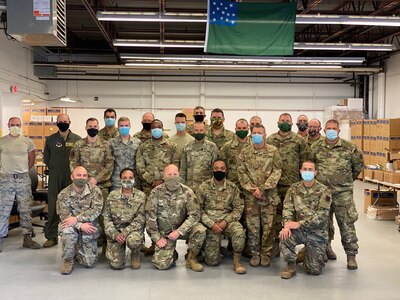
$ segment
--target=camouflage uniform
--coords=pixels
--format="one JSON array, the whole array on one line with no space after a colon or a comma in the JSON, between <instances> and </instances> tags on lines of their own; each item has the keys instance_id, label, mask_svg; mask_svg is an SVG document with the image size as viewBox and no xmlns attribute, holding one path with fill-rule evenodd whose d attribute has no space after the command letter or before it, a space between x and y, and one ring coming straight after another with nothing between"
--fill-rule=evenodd
<instances>
[{"instance_id":1,"label":"camouflage uniform","mask_svg":"<svg viewBox=\"0 0 400 300\"><path fill-rule=\"evenodd\" d=\"M219 155L219 152L216 145L213 143L204 139L202 142L194 141L190 142L184 149L183 153L181 157L180 166L180 174L185 184L193 190L197 190L201 183L208 179L212 178L212 165L215 159L217 159Z\"/></svg>"},{"instance_id":2,"label":"camouflage uniform","mask_svg":"<svg viewBox=\"0 0 400 300\"><path fill-rule=\"evenodd\" d=\"M209 265L218 265L220 262L220 247L222 234L232 240L233 252L241 254L245 244L245 232L242 226L239 222L241 216L244 208L244 203L240 196L240 192L236 185L229 180L225 180L221 186L216 185L213 179L209 179L201 184L197 192L197 195L200 202L201 212L201 222L207 227L205 244L204 248L205 254L205 262ZM211 229L214 223L222 221L223 219L228 223L223 233L216 233Z\"/></svg>"},{"instance_id":3,"label":"camouflage uniform","mask_svg":"<svg viewBox=\"0 0 400 300\"><path fill-rule=\"evenodd\" d=\"M130 249L132 253L138 253L144 240L145 214L145 207L146 197L144 193L134 188L132 195L128 197L123 194L121 190L112 191L108 196L106 203L105 210L103 214L104 218L105 232L107 236L107 243L106 256L112 268L119 269L123 268L125 265L125 252L126 246ZM124 244L120 244L115 239L120 232L124 235L126 239Z\"/></svg>"},{"instance_id":4,"label":"camouflage uniform","mask_svg":"<svg viewBox=\"0 0 400 300\"><path fill-rule=\"evenodd\" d=\"M238 157L242 149L250 145L251 145L251 141L250 137L246 137L246 142L243 143L239 141L237 137L233 137L235 138L228 142L221 148L221 158L225 160L228 166L227 179L231 181L235 184L240 188L241 188L238 177L237 164Z\"/></svg>"},{"instance_id":5,"label":"camouflage uniform","mask_svg":"<svg viewBox=\"0 0 400 300\"><path fill-rule=\"evenodd\" d=\"M301 178L299 170L300 170L304 161L307 160L309 152L309 148L307 143L304 138L293 132L290 132L290 134L286 136L282 136L278 133L274 133L267 138L267 143L274 146L278 149L282 162L282 174L278 184L278 194L280 198L280 202L278 205L276 215L274 222L274 244L278 249L279 239L278 235L281 228L283 203L287 191L292 184L298 182Z\"/></svg>"},{"instance_id":6,"label":"camouflage uniform","mask_svg":"<svg viewBox=\"0 0 400 300\"><path fill-rule=\"evenodd\" d=\"M78 262L87 267L93 267L97 258L97 239L99 235L98 219L103 207L103 200L101 190L96 186L88 183L81 194L76 193L72 184L67 187L60 192L57 199L57 212L60 217L59 231L62 243L62 259L72 261L76 258ZM90 222L93 226L97 227L97 231L92 234L83 233L80 229L82 223ZM77 217L78 221L74 226L61 229L61 223L70 216Z\"/></svg>"},{"instance_id":7,"label":"camouflage uniform","mask_svg":"<svg viewBox=\"0 0 400 300\"><path fill-rule=\"evenodd\" d=\"M248 246L252 256L257 256L261 255L271 257L273 235L272 230L273 222L279 200L276 187L281 175L282 162L277 149L273 146L266 144L262 149L255 149L253 145L247 147L242 150L239 156L238 165L238 171L239 181L244 191L245 203L245 219L247 232ZM267 199L264 201L260 201L253 196L253 191L258 187ZM262 231L261 248L260 245L260 234Z\"/></svg>"},{"instance_id":8,"label":"camouflage uniform","mask_svg":"<svg viewBox=\"0 0 400 300\"><path fill-rule=\"evenodd\" d=\"M141 144L137 150L136 159L136 168L142 180L142 187L146 195L149 195L152 189L152 182L155 180L161 180L163 176L163 171L166 166L170 164L174 164L179 167L179 152L175 144L164 138L163 137L160 141L151 139Z\"/></svg>"},{"instance_id":9,"label":"camouflage uniform","mask_svg":"<svg viewBox=\"0 0 400 300\"><path fill-rule=\"evenodd\" d=\"M151 139L152 138L151 131L142 130L134 134L134 137L138 139L143 143ZM169 138L168 134L164 131L163 133L163 137L165 138Z\"/></svg>"},{"instance_id":10,"label":"camouflage uniform","mask_svg":"<svg viewBox=\"0 0 400 300\"><path fill-rule=\"evenodd\" d=\"M97 186L101 189L104 200L106 199L111 185L110 179L114 166L114 160L109 142L99 138L93 143L90 144L87 137L76 142L73 147L70 153L70 167L71 173L76 166L83 166L87 170L89 177L94 177L97 181Z\"/></svg>"},{"instance_id":11,"label":"camouflage uniform","mask_svg":"<svg viewBox=\"0 0 400 300\"><path fill-rule=\"evenodd\" d=\"M234 139L235 135L236 134L231 131L224 128L226 127L223 127L222 130L221 135L217 136L212 133L212 128L211 126L207 129L206 134L206 138L210 141L214 143L215 143L219 151L225 144L225 143L229 142L229 141Z\"/></svg>"},{"instance_id":12,"label":"camouflage uniform","mask_svg":"<svg viewBox=\"0 0 400 300\"><path fill-rule=\"evenodd\" d=\"M101 139L109 141L110 140L119 136L119 132L117 128L115 127L112 128L111 133L108 133L106 127L100 129L98 133L98 137L102 138Z\"/></svg>"},{"instance_id":13,"label":"camouflage uniform","mask_svg":"<svg viewBox=\"0 0 400 300\"><path fill-rule=\"evenodd\" d=\"M120 136L109 141L112 151L114 158L114 166L112 175L111 179L113 191L114 190L121 188L120 173L124 168L130 168L135 170L135 181L138 181L138 175L136 169L136 153L141 141L134 137L130 137L130 139L125 144Z\"/></svg>"},{"instance_id":14,"label":"camouflage uniform","mask_svg":"<svg viewBox=\"0 0 400 300\"><path fill-rule=\"evenodd\" d=\"M152 260L156 268L162 270L168 269L174 263L174 253L176 245L176 241L172 241L167 238L168 234L175 230L180 232L182 238L188 238L188 248L197 256L203 244L206 234L206 228L199 222L200 218L200 208L199 203L195 195L191 189L183 184L175 191L169 191L164 184L160 184L151 191L146 209L146 229L154 244L163 237L167 239L168 244L162 249L155 245L155 251Z\"/></svg>"},{"instance_id":15,"label":"camouflage uniform","mask_svg":"<svg viewBox=\"0 0 400 300\"><path fill-rule=\"evenodd\" d=\"M306 252L303 265L307 273L315 275L320 274L322 269L325 265L323 260L325 255L328 242L328 233L329 213L331 205L331 194L328 188L316 180L313 186L309 188L305 187L303 181L299 181L291 186L286 194L283 211L283 225L289 221L300 222L300 228L291 230L291 236L286 240L281 242L281 250L284 258L287 263L294 263L296 260L295 246L301 244L305 244Z\"/></svg>"},{"instance_id":16,"label":"camouflage uniform","mask_svg":"<svg viewBox=\"0 0 400 300\"><path fill-rule=\"evenodd\" d=\"M355 145L348 141L339 138L336 144L330 145L324 140L319 141L311 146L310 159L316 163L316 167L318 171L316 179L326 185L330 190L332 194L332 198L331 219L334 212L340 231L342 244L347 255L356 255L358 252L358 237L357 239L354 223L358 220L358 215L353 198L353 182L357 177L361 171L364 165L362 153ZM333 232L330 232L330 239L333 239Z\"/></svg>"},{"instance_id":17,"label":"camouflage uniform","mask_svg":"<svg viewBox=\"0 0 400 300\"><path fill-rule=\"evenodd\" d=\"M320 136L318 139L314 139L314 140L309 138L309 135L306 135L304 138L310 148L311 148L312 145L318 141L326 139L325 138L325 137L321 135Z\"/></svg>"}]
</instances>

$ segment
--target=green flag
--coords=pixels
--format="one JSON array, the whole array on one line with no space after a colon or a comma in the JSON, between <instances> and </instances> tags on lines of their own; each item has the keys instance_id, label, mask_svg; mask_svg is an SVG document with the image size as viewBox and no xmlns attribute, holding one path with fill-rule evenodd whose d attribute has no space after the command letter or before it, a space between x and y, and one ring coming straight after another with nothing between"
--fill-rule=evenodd
<instances>
[{"instance_id":1,"label":"green flag","mask_svg":"<svg viewBox=\"0 0 400 300\"><path fill-rule=\"evenodd\" d=\"M269 3L247 3L223 0L208 0L208 11L207 30L205 48L205 52L223 54L271 56L284 55L293 55L294 36L295 32L296 6L296 2L275 4Z\"/></svg>"}]
</instances>

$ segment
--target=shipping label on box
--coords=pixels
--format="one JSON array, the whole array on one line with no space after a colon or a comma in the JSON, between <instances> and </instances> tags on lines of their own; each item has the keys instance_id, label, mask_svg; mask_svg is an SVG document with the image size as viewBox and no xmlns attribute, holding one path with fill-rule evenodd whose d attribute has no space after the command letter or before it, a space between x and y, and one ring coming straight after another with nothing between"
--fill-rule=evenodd
<instances>
[{"instance_id":1,"label":"shipping label on box","mask_svg":"<svg viewBox=\"0 0 400 300\"><path fill-rule=\"evenodd\" d=\"M31 108L31 115L45 115L46 113L46 109L42 108Z\"/></svg>"},{"instance_id":2,"label":"shipping label on box","mask_svg":"<svg viewBox=\"0 0 400 300\"><path fill-rule=\"evenodd\" d=\"M364 212L366 213L369 206L373 205L380 206L396 206L397 204L397 192L393 191L379 191L371 189L364 189Z\"/></svg>"},{"instance_id":3,"label":"shipping label on box","mask_svg":"<svg viewBox=\"0 0 400 300\"><path fill-rule=\"evenodd\" d=\"M394 221L396 216L399 215L399 207L397 206L369 206L367 210L367 217L371 219L385 221Z\"/></svg>"},{"instance_id":4,"label":"shipping label on box","mask_svg":"<svg viewBox=\"0 0 400 300\"><path fill-rule=\"evenodd\" d=\"M48 108L47 111L47 115L56 116L62 113L63 113L63 109L61 108Z\"/></svg>"}]
</instances>

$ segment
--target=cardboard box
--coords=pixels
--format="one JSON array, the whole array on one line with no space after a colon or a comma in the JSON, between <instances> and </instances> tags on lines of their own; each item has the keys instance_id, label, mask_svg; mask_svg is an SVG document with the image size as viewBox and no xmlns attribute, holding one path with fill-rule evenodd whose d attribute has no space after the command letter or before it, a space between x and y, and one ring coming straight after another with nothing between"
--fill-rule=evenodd
<instances>
[{"instance_id":1,"label":"cardboard box","mask_svg":"<svg viewBox=\"0 0 400 300\"><path fill-rule=\"evenodd\" d=\"M396 159L400 160L400 150L393 150L389 152L389 160L398 160Z\"/></svg>"},{"instance_id":2,"label":"cardboard box","mask_svg":"<svg viewBox=\"0 0 400 300\"><path fill-rule=\"evenodd\" d=\"M364 212L367 213L367 211L368 207L373 205L378 206L396 206L397 204L397 192L393 191L380 191L368 189L364 189Z\"/></svg>"},{"instance_id":3,"label":"cardboard box","mask_svg":"<svg viewBox=\"0 0 400 300\"><path fill-rule=\"evenodd\" d=\"M364 169L364 178L370 179L374 179L374 170L370 169Z\"/></svg>"},{"instance_id":4,"label":"cardboard box","mask_svg":"<svg viewBox=\"0 0 400 300\"><path fill-rule=\"evenodd\" d=\"M41 116L46 114L46 109L44 108L31 108L31 115L41 115Z\"/></svg>"},{"instance_id":5,"label":"cardboard box","mask_svg":"<svg viewBox=\"0 0 400 300\"><path fill-rule=\"evenodd\" d=\"M33 142L35 145L37 150L43 150L44 148L44 141L43 136L29 136L29 137Z\"/></svg>"},{"instance_id":6,"label":"cardboard box","mask_svg":"<svg viewBox=\"0 0 400 300\"><path fill-rule=\"evenodd\" d=\"M375 159L376 164L382 166L384 168L385 168L387 163L389 160L388 156L388 152L376 152Z\"/></svg>"},{"instance_id":7,"label":"cardboard box","mask_svg":"<svg viewBox=\"0 0 400 300\"><path fill-rule=\"evenodd\" d=\"M371 219L384 221L386 220L390 221L394 221L395 217L399 215L399 207L397 206L369 206L367 210L367 217Z\"/></svg>"},{"instance_id":8,"label":"cardboard box","mask_svg":"<svg viewBox=\"0 0 400 300\"><path fill-rule=\"evenodd\" d=\"M371 159L370 152L366 151L363 152L364 161L364 165L371 165Z\"/></svg>"},{"instance_id":9,"label":"cardboard box","mask_svg":"<svg viewBox=\"0 0 400 300\"><path fill-rule=\"evenodd\" d=\"M347 99L342 99L339 103L339 105L343 105L348 107L350 108L363 109L363 98L345 98Z\"/></svg>"},{"instance_id":10,"label":"cardboard box","mask_svg":"<svg viewBox=\"0 0 400 300\"><path fill-rule=\"evenodd\" d=\"M360 150L363 150L363 141L362 136L352 136L351 139L352 143L356 145Z\"/></svg>"},{"instance_id":11,"label":"cardboard box","mask_svg":"<svg viewBox=\"0 0 400 300\"><path fill-rule=\"evenodd\" d=\"M385 171L384 176L384 181L389 183L396 184L400 184L400 173L388 171Z\"/></svg>"},{"instance_id":12,"label":"cardboard box","mask_svg":"<svg viewBox=\"0 0 400 300\"><path fill-rule=\"evenodd\" d=\"M350 121L351 131L351 135L354 136L362 136L363 134L363 120L361 119L356 119L358 120L354 120Z\"/></svg>"},{"instance_id":13,"label":"cardboard box","mask_svg":"<svg viewBox=\"0 0 400 300\"><path fill-rule=\"evenodd\" d=\"M44 129L43 133L45 136L49 136L57 132L58 131L58 127L57 127L56 123L44 123Z\"/></svg>"},{"instance_id":14,"label":"cardboard box","mask_svg":"<svg viewBox=\"0 0 400 300\"><path fill-rule=\"evenodd\" d=\"M381 152L382 150L380 146L379 148L379 145L382 146L382 142L380 143L377 142L377 137L375 136L371 136L369 137L370 143L370 151L375 152Z\"/></svg>"},{"instance_id":15,"label":"cardboard box","mask_svg":"<svg viewBox=\"0 0 400 300\"><path fill-rule=\"evenodd\" d=\"M380 170L374 170L373 175L373 179L383 182L384 180L384 171Z\"/></svg>"},{"instance_id":16,"label":"cardboard box","mask_svg":"<svg viewBox=\"0 0 400 300\"><path fill-rule=\"evenodd\" d=\"M375 119L371 120L370 121L369 125L370 127L370 136L377 136L377 120Z\"/></svg>"},{"instance_id":17,"label":"cardboard box","mask_svg":"<svg viewBox=\"0 0 400 300\"><path fill-rule=\"evenodd\" d=\"M388 137L393 136L400 136L400 118L396 118L398 119L378 119L377 122L378 132L380 136L384 136Z\"/></svg>"},{"instance_id":18,"label":"cardboard box","mask_svg":"<svg viewBox=\"0 0 400 300\"><path fill-rule=\"evenodd\" d=\"M366 151L370 152L371 150L371 143L370 136L363 136L362 143L362 148Z\"/></svg>"},{"instance_id":19,"label":"cardboard box","mask_svg":"<svg viewBox=\"0 0 400 300\"><path fill-rule=\"evenodd\" d=\"M393 163L394 170L400 170L400 160L395 160L391 163Z\"/></svg>"},{"instance_id":20,"label":"cardboard box","mask_svg":"<svg viewBox=\"0 0 400 300\"><path fill-rule=\"evenodd\" d=\"M22 122L30 122L31 111L29 107L23 107L22 110Z\"/></svg>"},{"instance_id":21,"label":"cardboard box","mask_svg":"<svg viewBox=\"0 0 400 300\"><path fill-rule=\"evenodd\" d=\"M357 179L363 180L364 178L364 170L362 170L358 176Z\"/></svg>"},{"instance_id":22,"label":"cardboard box","mask_svg":"<svg viewBox=\"0 0 400 300\"><path fill-rule=\"evenodd\" d=\"M32 136L43 136L43 123L39 122L30 122L29 125L29 135Z\"/></svg>"},{"instance_id":23,"label":"cardboard box","mask_svg":"<svg viewBox=\"0 0 400 300\"><path fill-rule=\"evenodd\" d=\"M63 113L63 109L61 108L48 108L47 111L47 115L57 116L59 114Z\"/></svg>"},{"instance_id":24,"label":"cardboard box","mask_svg":"<svg viewBox=\"0 0 400 300\"><path fill-rule=\"evenodd\" d=\"M363 136L365 137L370 136L370 120L363 120Z\"/></svg>"},{"instance_id":25,"label":"cardboard box","mask_svg":"<svg viewBox=\"0 0 400 300\"><path fill-rule=\"evenodd\" d=\"M383 150L387 150L390 151L398 149L400 149L400 136L394 136L386 137L388 136L383 136L382 139L382 146Z\"/></svg>"}]
</instances>

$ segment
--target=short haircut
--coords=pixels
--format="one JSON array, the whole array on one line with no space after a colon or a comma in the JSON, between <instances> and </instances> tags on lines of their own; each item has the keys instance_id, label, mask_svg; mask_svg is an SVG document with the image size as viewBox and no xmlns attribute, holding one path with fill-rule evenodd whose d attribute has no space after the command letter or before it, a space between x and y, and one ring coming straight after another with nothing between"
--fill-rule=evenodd
<instances>
[{"instance_id":1,"label":"short haircut","mask_svg":"<svg viewBox=\"0 0 400 300\"><path fill-rule=\"evenodd\" d=\"M203 125L205 128L206 126L204 122L194 122L193 125L193 129L195 125Z\"/></svg>"},{"instance_id":2,"label":"short haircut","mask_svg":"<svg viewBox=\"0 0 400 300\"><path fill-rule=\"evenodd\" d=\"M279 119L283 116L289 116L292 121L292 116L288 113L282 113L281 115L280 113Z\"/></svg>"},{"instance_id":3,"label":"short haircut","mask_svg":"<svg viewBox=\"0 0 400 300\"><path fill-rule=\"evenodd\" d=\"M21 119L18 117L11 117L10 119L9 117L8 124L10 124L10 121L14 119L18 119L22 125Z\"/></svg>"},{"instance_id":4,"label":"short haircut","mask_svg":"<svg viewBox=\"0 0 400 300\"><path fill-rule=\"evenodd\" d=\"M306 117L308 120L308 117L304 114L302 114L298 116L298 118L302 116Z\"/></svg>"},{"instance_id":5,"label":"short haircut","mask_svg":"<svg viewBox=\"0 0 400 300\"><path fill-rule=\"evenodd\" d=\"M309 163L313 164L315 169L316 169L316 165L315 162L314 162L310 160L307 160L302 163L302 168L305 163Z\"/></svg>"},{"instance_id":6,"label":"short haircut","mask_svg":"<svg viewBox=\"0 0 400 300\"><path fill-rule=\"evenodd\" d=\"M211 113L211 114L216 113L221 113L224 118L224 113L220 108L216 108L212 110Z\"/></svg>"},{"instance_id":7,"label":"short haircut","mask_svg":"<svg viewBox=\"0 0 400 300\"><path fill-rule=\"evenodd\" d=\"M202 106L196 106L193 111L200 109L204 110L205 112L205 108Z\"/></svg>"},{"instance_id":8,"label":"short haircut","mask_svg":"<svg viewBox=\"0 0 400 300\"><path fill-rule=\"evenodd\" d=\"M334 119L330 119L325 123L325 127L326 127L328 123L335 123L339 128L340 126L340 125L338 121Z\"/></svg>"},{"instance_id":9,"label":"short haircut","mask_svg":"<svg viewBox=\"0 0 400 300\"><path fill-rule=\"evenodd\" d=\"M253 129L253 130L257 128L263 128L265 134L266 132L266 131L265 127L261 124L258 124L254 126Z\"/></svg>"},{"instance_id":10,"label":"short haircut","mask_svg":"<svg viewBox=\"0 0 400 300\"><path fill-rule=\"evenodd\" d=\"M86 124L87 126L88 122L95 121L99 124L99 122L96 118L92 117L91 117L86 120Z\"/></svg>"},{"instance_id":11,"label":"short haircut","mask_svg":"<svg viewBox=\"0 0 400 300\"><path fill-rule=\"evenodd\" d=\"M319 125L317 126L321 127L321 125L322 125L320 120L316 118L309 120L309 123L314 120L316 120L317 121Z\"/></svg>"},{"instance_id":12,"label":"short haircut","mask_svg":"<svg viewBox=\"0 0 400 300\"><path fill-rule=\"evenodd\" d=\"M185 118L186 121L187 117L184 113L177 113L175 116L175 118L180 117L181 118Z\"/></svg>"},{"instance_id":13,"label":"short haircut","mask_svg":"<svg viewBox=\"0 0 400 300\"><path fill-rule=\"evenodd\" d=\"M135 171L133 169L129 168L125 168L121 170L119 177L121 178L123 173L126 171L128 171L132 172L135 177Z\"/></svg>"},{"instance_id":14,"label":"short haircut","mask_svg":"<svg viewBox=\"0 0 400 300\"><path fill-rule=\"evenodd\" d=\"M228 164L227 163L224 159L220 158L218 158L214 160L212 165L215 166L213 165L217 162L223 162L228 169Z\"/></svg>"},{"instance_id":15,"label":"short haircut","mask_svg":"<svg viewBox=\"0 0 400 300\"><path fill-rule=\"evenodd\" d=\"M109 108L105 110L104 113L104 118L105 118L107 111L109 113L113 112L115 114L115 118L117 116L116 111L114 109L110 108Z\"/></svg>"},{"instance_id":16,"label":"short haircut","mask_svg":"<svg viewBox=\"0 0 400 300\"><path fill-rule=\"evenodd\" d=\"M246 119L242 118L241 118L237 120L235 124L235 127L237 123L240 122L245 122L248 126L248 121Z\"/></svg>"},{"instance_id":17,"label":"short haircut","mask_svg":"<svg viewBox=\"0 0 400 300\"><path fill-rule=\"evenodd\" d=\"M118 119L118 125L121 121L122 122L128 121L130 124L130 119L127 117L123 117L125 116L121 117Z\"/></svg>"},{"instance_id":18,"label":"short haircut","mask_svg":"<svg viewBox=\"0 0 400 300\"><path fill-rule=\"evenodd\" d=\"M163 122L162 121L158 119L154 119L151 123L152 124L156 122L160 122L163 128Z\"/></svg>"}]
</instances>

